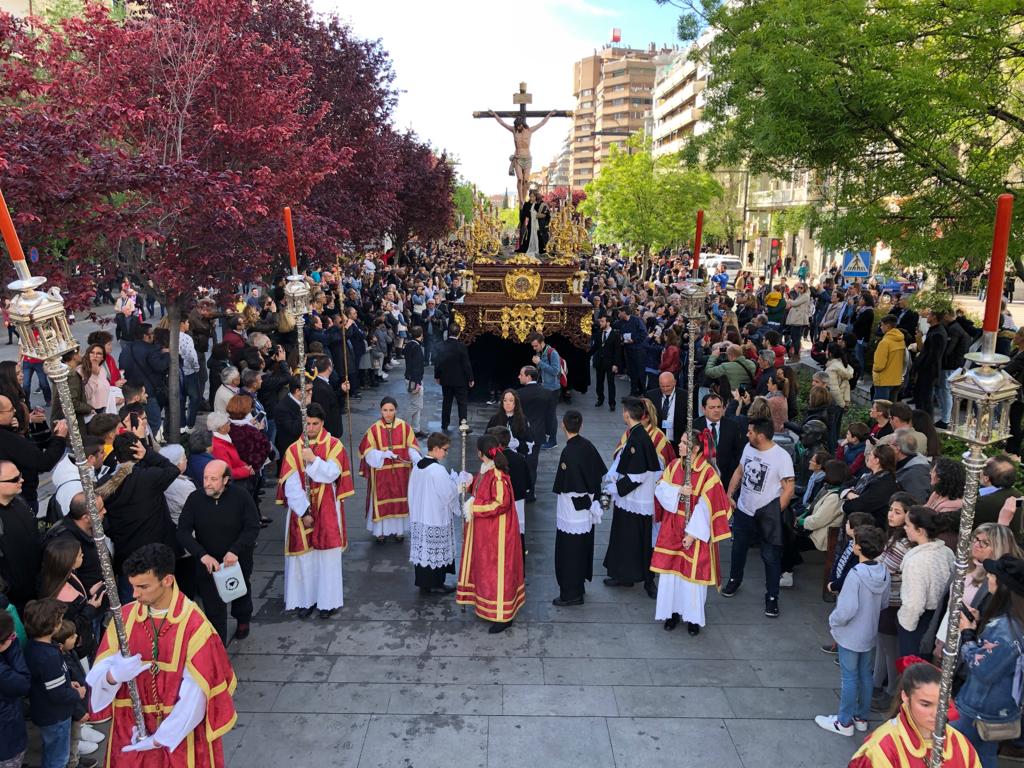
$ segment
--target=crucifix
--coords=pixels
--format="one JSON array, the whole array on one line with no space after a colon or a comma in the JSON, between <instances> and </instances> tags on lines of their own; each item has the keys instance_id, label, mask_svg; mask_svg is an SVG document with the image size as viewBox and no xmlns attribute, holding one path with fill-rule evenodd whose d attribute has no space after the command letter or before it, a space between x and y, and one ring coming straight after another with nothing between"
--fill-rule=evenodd
<instances>
[{"instance_id":1,"label":"crucifix","mask_svg":"<svg viewBox=\"0 0 1024 768\"><path fill-rule=\"evenodd\" d=\"M517 189L520 208L525 202L527 197L532 160L530 152L530 141L533 133L544 125L552 117L573 117L573 112L569 110L553 110L546 112L528 110L527 105L532 104L532 94L528 93L526 82L520 82L519 92L513 95L513 104L518 105L518 111L498 111L490 110L473 112L473 118L485 118L492 117L507 130L513 134L515 152L510 157L509 175L514 175L517 180ZM525 119L529 117L538 117L543 118L539 124L529 127ZM512 126L502 120L503 116L514 118Z\"/></svg>"}]
</instances>

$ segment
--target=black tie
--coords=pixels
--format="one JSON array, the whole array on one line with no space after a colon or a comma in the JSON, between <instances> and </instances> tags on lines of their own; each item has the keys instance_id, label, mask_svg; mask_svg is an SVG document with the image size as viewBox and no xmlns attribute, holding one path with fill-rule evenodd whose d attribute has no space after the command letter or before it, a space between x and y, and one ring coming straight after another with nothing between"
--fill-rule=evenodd
<instances>
[{"instance_id":1,"label":"black tie","mask_svg":"<svg viewBox=\"0 0 1024 768\"><path fill-rule=\"evenodd\" d=\"M711 424L712 430L712 434L713 446L717 449L718 437L717 433L718 429L718 423L716 422Z\"/></svg>"},{"instance_id":2,"label":"black tie","mask_svg":"<svg viewBox=\"0 0 1024 768\"><path fill-rule=\"evenodd\" d=\"M663 395L662 419L668 419L669 415L670 399L670 395Z\"/></svg>"}]
</instances>

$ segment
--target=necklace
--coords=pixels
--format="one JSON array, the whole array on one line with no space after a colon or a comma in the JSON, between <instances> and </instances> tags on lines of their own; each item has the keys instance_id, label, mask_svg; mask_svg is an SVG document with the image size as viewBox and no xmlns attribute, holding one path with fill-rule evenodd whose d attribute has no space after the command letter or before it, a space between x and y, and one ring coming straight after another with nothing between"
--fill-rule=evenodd
<instances>
[{"instance_id":1,"label":"necklace","mask_svg":"<svg viewBox=\"0 0 1024 768\"><path fill-rule=\"evenodd\" d=\"M157 677L159 673L159 640L169 625L166 616L167 611L163 612L161 623L157 626L154 616L154 611L150 609L146 627L152 641L152 662L150 668L150 690L153 704L161 704L157 687ZM162 712L158 708L156 715L158 726L163 718Z\"/></svg>"}]
</instances>

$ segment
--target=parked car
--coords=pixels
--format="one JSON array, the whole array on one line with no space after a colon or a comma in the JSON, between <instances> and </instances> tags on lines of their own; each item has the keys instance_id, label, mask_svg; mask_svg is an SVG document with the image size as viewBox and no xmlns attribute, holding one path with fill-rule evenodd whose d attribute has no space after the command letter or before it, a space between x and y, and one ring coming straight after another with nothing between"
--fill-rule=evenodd
<instances>
[{"instance_id":1,"label":"parked car","mask_svg":"<svg viewBox=\"0 0 1024 768\"><path fill-rule=\"evenodd\" d=\"M742 261L739 257L729 254L724 254L701 253L701 262L705 267L709 275L713 274L717 269L720 264L724 264L726 268L726 273L729 278L729 284L734 284L737 273L743 269Z\"/></svg>"}]
</instances>

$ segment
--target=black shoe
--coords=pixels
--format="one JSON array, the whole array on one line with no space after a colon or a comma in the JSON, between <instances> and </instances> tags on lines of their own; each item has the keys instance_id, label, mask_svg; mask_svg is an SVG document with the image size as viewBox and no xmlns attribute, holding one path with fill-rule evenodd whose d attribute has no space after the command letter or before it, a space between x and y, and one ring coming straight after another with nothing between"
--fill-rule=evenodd
<instances>
[{"instance_id":1,"label":"black shoe","mask_svg":"<svg viewBox=\"0 0 1024 768\"><path fill-rule=\"evenodd\" d=\"M820 645L820 650L824 653L832 655L837 655L837 644L833 643L828 644Z\"/></svg>"},{"instance_id":2,"label":"black shoe","mask_svg":"<svg viewBox=\"0 0 1024 768\"><path fill-rule=\"evenodd\" d=\"M730 598L735 595L740 587L741 582L730 578L725 587L723 587L720 593L723 597Z\"/></svg>"},{"instance_id":3,"label":"black shoe","mask_svg":"<svg viewBox=\"0 0 1024 768\"><path fill-rule=\"evenodd\" d=\"M645 582L644 588L648 596L652 599L657 599L657 585L653 582Z\"/></svg>"},{"instance_id":4,"label":"black shoe","mask_svg":"<svg viewBox=\"0 0 1024 768\"><path fill-rule=\"evenodd\" d=\"M609 409L611 412L615 412L616 409L614 404L609 404Z\"/></svg>"},{"instance_id":5,"label":"black shoe","mask_svg":"<svg viewBox=\"0 0 1024 768\"><path fill-rule=\"evenodd\" d=\"M765 597L765 610L764 612L767 617L774 618L778 618L780 614L778 602L778 597Z\"/></svg>"},{"instance_id":6,"label":"black shoe","mask_svg":"<svg viewBox=\"0 0 1024 768\"><path fill-rule=\"evenodd\" d=\"M337 609L332 609L328 610L319 610L319 617L322 621L330 618L336 613Z\"/></svg>"},{"instance_id":7,"label":"black shoe","mask_svg":"<svg viewBox=\"0 0 1024 768\"><path fill-rule=\"evenodd\" d=\"M934 423L935 428L939 430L943 430L948 429L948 423L943 421L938 421Z\"/></svg>"},{"instance_id":8,"label":"black shoe","mask_svg":"<svg viewBox=\"0 0 1024 768\"><path fill-rule=\"evenodd\" d=\"M428 588L429 594L446 595L450 594L456 591L456 587L447 585L440 585L442 586Z\"/></svg>"},{"instance_id":9,"label":"black shoe","mask_svg":"<svg viewBox=\"0 0 1024 768\"><path fill-rule=\"evenodd\" d=\"M96 758L92 757L93 756L80 755L78 763L79 768L98 768L99 764Z\"/></svg>"},{"instance_id":10,"label":"black shoe","mask_svg":"<svg viewBox=\"0 0 1024 768\"><path fill-rule=\"evenodd\" d=\"M666 631L670 631L674 630L679 623L681 619L680 615L674 612L671 617L665 620L663 627Z\"/></svg>"},{"instance_id":11,"label":"black shoe","mask_svg":"<svg viewBox=\"0 0 1024 768\"><path fill-rule=\"evenodd\" d=\"M250 632L250 623L239 623L237 626L236 631L234 635L234 639L240 640L244 640L249 636Z\"/></svg>"},{"instance_id":12,"label":"black shoe","mask_svg":"<svg viewBox=\"0 0 1024 768\"><path fill-rule=\"evenodd\" d=\"M316 606L314 605L307 608L296 609L296 614L299 618L303 619L307 618L316 610Z\"/></svg>"},{"instance_id":13,"label":"black shoe","mask_svg":"<svg viewBox=\"0 0 1024 768\"><path fill-rule=\"evenodd\" d=\"M880 712L888 712L890 708L892 701L891 697L884 693L872 697L871 706L870 704L871 711Z\"/></svg>"},{"instance_id":14,"label":"black shoe","mask_svg":"<svg viewBox=\"0 0 1024 768\"><path fill-rule=\"evenodd\" d=\"M583 605L584 603L584 598L580 597L575 599L570 599L566 600L559 597L552 600L552 605L559 607L563 607Z\"/></svg>"},{"instance_id":15,"label":"black shoe","mask_svg":"<svg viewBox=\"0 0 1024 768\"><path fill-rule=\"evenodd\" d=\"M692 622L687 622L687 628L689 636L695 636L699 635L700 631L700 625Z\"/></svg>"},{"instance_id":16,"label":"black shoe","mask_svg":"<svg viewBox=\"0 0 1024 768\"><path fill-rule=\"evenodd\" d=\"M622 582L618 580L611 577L607 577L603 579L603 583L607 586L612 587L626 587L631 588L634 584L631 582Z\"/></svg>"},{"instance_id":17,"label":"black shoe","mask_svg":"<svg viewBox=\"0 0 1024 768\"><path fill-rule=\"evenodd\" d=\"M498 634L503 632L508 629L512 625L512 621L501 623L493 623L487 632L490 634Z\"/></svg>"},{"instance_id":18,"label":"black shoe","mask_svg":"<svg viewBox=\"0 0 1024 768\"><path fill-rule=\"evenodd\" d=\"M602 400L600 400L596 402L595 407L601 407L604 405L604 401Z\"/></svg>"}]
</instances>

